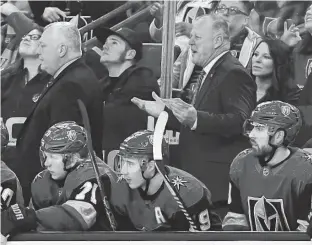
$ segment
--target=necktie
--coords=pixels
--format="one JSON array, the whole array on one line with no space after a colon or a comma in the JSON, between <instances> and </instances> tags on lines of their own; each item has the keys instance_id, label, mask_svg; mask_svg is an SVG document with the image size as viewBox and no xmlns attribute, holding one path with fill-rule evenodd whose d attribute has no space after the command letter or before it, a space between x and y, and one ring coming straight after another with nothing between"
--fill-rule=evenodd
<instances>
[{"instance_id":1,"label":"necktie","mask_svg":"<svg viewBox=\"0 0 312 245\"><path fill-rule=\"evenodd\" d=\"M206 74L204 70L201 67L195 66L193 72L189 81L184 90L182 97L183 100L187 103L194 105L196 98L197 95L200 89L203 79L204 78Z\"/></svg>"}]
</instances>

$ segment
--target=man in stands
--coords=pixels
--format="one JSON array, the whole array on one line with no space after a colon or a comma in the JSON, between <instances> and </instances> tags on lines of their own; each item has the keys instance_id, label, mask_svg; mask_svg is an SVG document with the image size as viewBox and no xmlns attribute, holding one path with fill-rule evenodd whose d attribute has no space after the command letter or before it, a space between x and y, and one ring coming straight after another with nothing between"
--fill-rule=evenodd
<instances>
[{"instance_id":1,"label":"man in stands","mask_svg":"<svg viewBox=\"0 0 312 245\"><path fill-rule=\"evenodd\" d=\"M295 106L279 101L260 103L253 112L250 119L246 120L244 127L245 134L249 137L252 147L243 151L233 160L230 171L230 184L229 201L230 209L223 221L223 230L229 230L274 231L306 231L308 226L309 217L311 213L312 179L312 155L300 149L287 146L295 139L302 123L300 112Z\"/></svg>"},{"instance_id":2,"label":"man in stands","mask_svg":"<svg viewBox=\"0 0 312 245\"><path fill-rule=\"evenodd\" d=\"M204 184L188 173L179 169L165 165L169 163L169 147L164 139L162 143L162 148L163 162L157 163L158 169L156 163L153 159L153 131L141 130L128 137L120 146L120 150L115 159L114 169L122 176L122 182L127 182L128 188L122 190L116 195L119 195L119 203L112 201L118 213L129 217L136 230L151 231L183 231L196 230L200 231L215 230L220 230L220 218L213 211L210 192ZM189 217L192 221L188 220L173 196L168 190L163 177L158 170L165 172L171 182L178 193L187 210Z\"/></svg>"},{"instance_id":3,"label":"man in stands","mask_svg":"<svg viewBox=\"0 0 312 245\"><path fill-rule=\"evenodd\" d=\"M159 87L151 69L137 64L142 57L143 53L142 41L139 34L128 28L122 28L115 32L106 28L97 28L94 33L98 40L103 44L103 48L100 61L108 69L109 75L102 80L104 100L105 101L103 123L103 147L106 156L111 150L117 150L120 144L126 137L139 130L147 128L147 115L130 102L131 98L135 96L144 99L151 99L153 91L159 94Z\"/></svg>"}]
</instances>

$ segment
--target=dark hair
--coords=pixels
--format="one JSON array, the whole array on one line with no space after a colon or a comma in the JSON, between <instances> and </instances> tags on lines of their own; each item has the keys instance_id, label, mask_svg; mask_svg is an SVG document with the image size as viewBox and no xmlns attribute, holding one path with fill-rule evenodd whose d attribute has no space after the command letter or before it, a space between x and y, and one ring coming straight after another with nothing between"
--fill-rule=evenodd
<instances>
[{"instance_id":1,"label":"dark hair","mask_svg":"<svg viewBox=\"0 0 312 245\"><path fill-rule=\"evenodd\" d=\"M256 48L254 50L258 48L261 43L267 43L268 47L271 58L272 56L273 64L272 85L267 92L272 95L272 99L276 99L281 100L287 102L287 93L297 85L294 82L293 75L291 71L291 66L290 57L291 51L289 47L285 43L280 40L276 39L265 38L260 41Z\"/></svg>"},{"instance_id":2,"label":"dark hair","mask_svg":"<svg viewBox=\"0 0 312 245\"><path fill-rule=\"evenodd\" d=\"M246 13L249 15L254 6L254 4L252 2L248 1L244 1L240 0L241 3L243 3Z\"/></svg>"}]
</instances>

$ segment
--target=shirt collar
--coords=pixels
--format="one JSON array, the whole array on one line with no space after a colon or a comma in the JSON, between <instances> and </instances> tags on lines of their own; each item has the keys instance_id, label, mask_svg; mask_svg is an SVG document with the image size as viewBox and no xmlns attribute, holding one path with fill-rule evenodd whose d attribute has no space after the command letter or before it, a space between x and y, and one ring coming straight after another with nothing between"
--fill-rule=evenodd
<instances>
[{"instance_id":1,"label":"shirt collar","mask_svg":"<svg viewBox=\"0 0 312 245\"><path fill-rule=\"evenodd\" d=\"M248 32L248 33L247 37L251 40L252 40L261 36L259 35L248 27L245 27Z\"/></svg>"},{"instance_id":2,"label":"shirt collar","mask_svg":"<svg viewBox=\"0 0 312 245\"><path fill-rule=\"evenodd\" d=\"M53 76L54 79L66 68L71 64L73 63L80 58L82 57L78 57L69 61L59 68Z\"/></svg>"},{"instance_id":3,"label":"shirt collar","mask_svg":"<svg viewBox=\"0 0 312 245\"><path fill-rule=\"evenodd\" d=\"M203 68L204 72L205 70L206 75L209 74L210 71L215 64L222 56L228 52L229 51L224 51L224 52L220 54L216 57L210 62L209 63L206 67Z\"/></svg>"}]
</instances>

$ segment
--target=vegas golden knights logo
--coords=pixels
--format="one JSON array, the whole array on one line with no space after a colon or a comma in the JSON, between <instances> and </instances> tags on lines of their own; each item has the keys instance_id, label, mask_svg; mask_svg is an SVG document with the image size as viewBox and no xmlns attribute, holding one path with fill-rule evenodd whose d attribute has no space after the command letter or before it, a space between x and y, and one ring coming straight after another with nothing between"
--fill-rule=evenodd
<instances>
[{"instance_id":1,"label":"vegas golden knights logo","mask_svg":"<svg viewBox=\"0 0 312 245\"><path fill-rule=\"evenodd\" d=\"M267 199L263 196L260 198L248 197L248 202L249 220L252 231L288 231L290 230L284 210L283 199Z\"/></svg>"}]
</instances>

